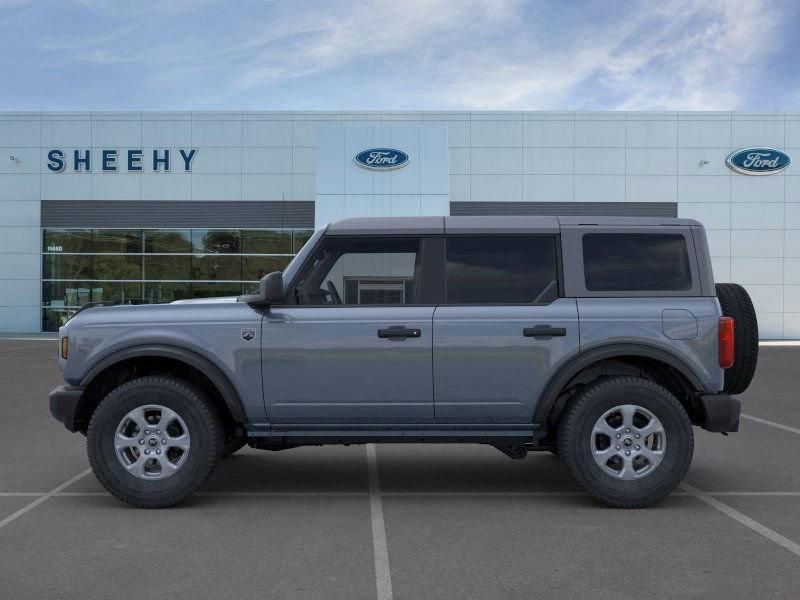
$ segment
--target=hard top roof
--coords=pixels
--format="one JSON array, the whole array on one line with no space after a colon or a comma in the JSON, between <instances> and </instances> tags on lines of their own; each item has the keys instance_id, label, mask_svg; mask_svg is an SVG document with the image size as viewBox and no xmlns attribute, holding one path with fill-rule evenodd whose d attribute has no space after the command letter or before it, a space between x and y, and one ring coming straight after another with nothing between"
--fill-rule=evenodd
<instances>
[{"instance_id":1,"label":"hard top roof","mask_svg":"<svg viewBox=\"0 0 800 600\"><path fill-rule=\"evenodd\" d=\"M327 235L380 235L392 234L396 235L458 233L557 233L561 227L588 226L622 227L631 226L696 226L701 224L695 220L664 217L651 217L545 216L431 216L429 217L381 217L349 218L331 223L327 230Z\"/></svg>"}]
</instances>

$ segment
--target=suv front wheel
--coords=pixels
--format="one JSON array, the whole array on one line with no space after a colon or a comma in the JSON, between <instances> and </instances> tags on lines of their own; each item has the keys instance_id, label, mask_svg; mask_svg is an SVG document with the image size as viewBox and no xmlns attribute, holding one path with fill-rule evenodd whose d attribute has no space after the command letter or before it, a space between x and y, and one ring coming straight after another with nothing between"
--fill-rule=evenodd
<instances>
[{"instance_id":1,"label":"suv front wheel","mask_svg":"<svg viewBox=\"0 0 800 600\"><path fill-rule=\"evenodd\" d=\"M668 494L682 481L688 470L693 456L693 436L691 422L683 406L668 390L648 379L633 377L614 377L591 384L578 393L562 414L558 432L558 449L560 458L576 480L589 494L611 506L629 508L645 507Z\"/></svg>"},{"instance_id":2,"label":"suv front wheel","mask_svg":"<svg viewBox=\"0 0 800 600\"><path fill-rule=\"evenodd\" d=\"M97 479L113 495L134 506L146 508L161 508L179 503L190 495L207 480L223 452L224 430L215 408L204 393L181 379L170 376L148 376L127 382L110 392L101 402L92 416L87 433L87 447L90 464Z\"/></svg>"}]
</instances>

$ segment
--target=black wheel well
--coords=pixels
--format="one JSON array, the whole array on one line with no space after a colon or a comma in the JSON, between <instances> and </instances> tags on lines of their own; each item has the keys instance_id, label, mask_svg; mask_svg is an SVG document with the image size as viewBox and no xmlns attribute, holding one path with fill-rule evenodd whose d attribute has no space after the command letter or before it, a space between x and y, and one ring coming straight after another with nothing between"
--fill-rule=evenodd
<instances>
[{"instance_id":1,"label":"black wheel well","mask_svg":"<svg viewBox=\"0 0 800 600\"><path fill-rule=\"evenodd\" d=\"M551 409L547 419L548 426L554 429L564 408L571 398L585 386L598 380L615 376L627 376L642 377L653 381L665 388L679 400L686 410L693 424L702 424L704 417L702 408L697 401L695 386L680 370L656 358L633 355L623 355L601 359L584 367L567 382L559 392L558 397Z\"/></svg>"},{"instance_id":2,"label":"black wheel well","mask_svg":"<svg viewBox=\"0 0 800 600\"><path fill-rule=\"evenodd\" d=\"M85 434L92 415L103 398L114 389L130 380L149 375L170 375L178 377L194 385L206 393L217 408L223 420L226 431L235 430L239 425L233 417L218 387L198 368L176 358L160 356L137 356L121 360L107 367L97 374L86 387L77 419L78 430Z\"/></svg>"}]
</instances>

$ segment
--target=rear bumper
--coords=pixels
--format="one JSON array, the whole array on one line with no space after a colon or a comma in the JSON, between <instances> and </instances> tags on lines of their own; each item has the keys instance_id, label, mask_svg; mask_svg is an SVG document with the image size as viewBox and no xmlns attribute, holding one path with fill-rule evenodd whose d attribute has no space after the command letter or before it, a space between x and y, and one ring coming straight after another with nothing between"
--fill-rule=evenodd
<instances>
[{"instance_id":1,"label":"rear bumper","mask_svg":"<svg viewBox=\"0 0 800 600\"><path fill-rule=\"evenodd\" d=\"M63 424L69 431L74 432L77 430L77 417L82 401L84 392L84 388L67 385L63 385L52 390L49 396L49 403L52 416Z\"/></svg>"},{"instance_id":2,"label":"rear bumper","mask_svg":"<svg viewBox=\"0 0 800 600\"><path fill-rule=\"evenodd\" d=\"M741 410L741 401L737 396L733 396L725 393L717 393L713 394L702 394L698 396L703 409L705 419L702 428L712 432L737 432L739 429L739 422Z\"/></svg>"}]
</instances>

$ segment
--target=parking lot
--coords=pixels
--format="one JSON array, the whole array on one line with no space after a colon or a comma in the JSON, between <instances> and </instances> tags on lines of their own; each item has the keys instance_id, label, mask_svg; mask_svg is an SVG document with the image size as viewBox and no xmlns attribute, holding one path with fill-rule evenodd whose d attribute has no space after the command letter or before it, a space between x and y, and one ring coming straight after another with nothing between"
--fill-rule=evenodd
<instances>
[{"instance_id":1,"label":"parking lot","mask_svg":"<svg viewBox=\"0 0 800 600\"><path fill-rule=\"evenodd\" d=\"M246 449L222 462L202 491L181 507L157 511L134 510L108 495L89 472L83 436L70 434L48 414L47 393L60 383L53 340L19 341L0 341L2 383L0 431L0 598L267 598L326 599L649 598L798 598L800 591L800 401L795 383L800 347L762 347L757 379L743 398L746 414L740 432L726 437L697 430L694 463L682 489L650 509L627 511L604 508L577 489L553 455L539 452L515 462L491 447L450 445L401 445L304 448L272 453Z\"/></svg>"}]
</instances>

